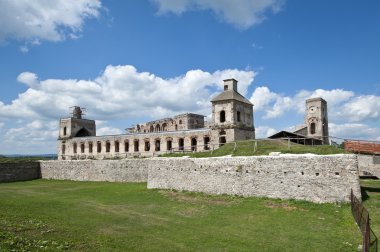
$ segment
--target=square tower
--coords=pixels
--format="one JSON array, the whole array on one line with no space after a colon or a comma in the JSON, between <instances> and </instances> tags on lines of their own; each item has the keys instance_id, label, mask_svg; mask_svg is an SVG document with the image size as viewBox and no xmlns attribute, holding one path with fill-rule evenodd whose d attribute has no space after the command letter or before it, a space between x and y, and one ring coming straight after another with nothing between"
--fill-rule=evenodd
<instances>
[{"instance_id":1,"label":"square tower","mask_svg":"<svg viewBox=\"0 0 380 252\"><path fill-rule=\"evenodd\" d=\"M212 121L211 128L215 130L215 132L219 132L219 137L215 136L214 139L219 138L219 143L222 143L239 140L255 139L255 131L253 119L253 104L237 91L237 80L233 79L226 79L224 82L224 91L211 100L212 106Z\"/></svg>"},{"instance_id":2,"label":"square tower","mask_svg":"<svg viewBox=\"0 0 380 252\"><path fill-rule=\"evenodd\" d=\"M320 139L322 140L323 144L329 144L328 120L327 102L321 97L316 97L318 98L313 98L306 100L306 104L305 123L307 126L307 136L310 137Z\"/></svg>"},{"instance_id":3,"label":"square tower","mask_svg":"<svg viewBox=\"0 0 380 252\"><path fill-rule=\"evenodd\" d=\"M60 119L59 141L60 140L68 139L70 138L77 137L96 136L96 128L95 121L82 118L83 113L82 112L81 108L77 106L75 106L73 110L72 115L70 118L64 118Z\"/></svg>"}]
</instances>

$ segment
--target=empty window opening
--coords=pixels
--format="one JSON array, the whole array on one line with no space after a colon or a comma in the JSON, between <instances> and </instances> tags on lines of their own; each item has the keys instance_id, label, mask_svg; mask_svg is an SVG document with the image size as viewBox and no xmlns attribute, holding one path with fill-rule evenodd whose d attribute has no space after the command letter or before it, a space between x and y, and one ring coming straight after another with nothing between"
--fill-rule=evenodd
<instances>
[{"instance_id":1,"label":"empty window opening","mask_svg":"<svg viewBox=\"0 0 380 252\"><path fill-rule=\"evenodd\" d=\"M139 152L139 140L135 140L134 143L134 150L135 152Z\"/></svg>"},{"instance_id":2,"label":"empty window opening","mask_svg":"<svg viewBox=\"0 0 380 252\"><path fill-rule=\"evenodd\" d=\"M209 144L210 142L210 137L206 136L205 138L204 136L204 148L205 150L209 150L210 148Z\"/></svg>"},{"instance_id":3,"label":"empty window opening","mask_svg":"<svg viewBox=\"0 0 380 252\"><path fill-rule=\"evenodd\" d=\"M226 135L226 132L223 130L221 130L219 134L220 135Z\"/></svg>"},{"instance_id":4,"label":"empty window opening","mask_svg":"<svg viewBox=\"0 0 380 252\"><path fill-rule=\"evenodd\" d=\"M226 142L226 137L225 136L221 136L219 139L220 146L223 146Z\"/></svg>"},{"instance_id":5,"label":"empty window opening","mask_svg":"<svg viewBox=\"0 0 380 252\"><path fill-rule=\"evenodd\" d=\"M154 128L152 124L150 127L150 132L153 132L154 130Z\"/></svg>"},{"instance_id":6,"label":"empty window opening","mask_svg":"<svg viewBox=\"0 0 380 252\"><path fill-rule=\"evenodd\" d=\"M175 126L175 130L178 130L178 126L176 124Z\"/></svg>"},{"instance_id":7,"label":"empty window opening","mask_svg":"<svg viewBox=\"0 0 380 252\"><path fill-rule=\"evenodd\" d=\"M144 151L145 150L146 151L150 151L150 142L149 141L145 141Z\"/></svg>"},{"instance_id":8,"label":"empty window opening","mask_svg":"<svg viewBox=\"0 0 380 252\"><path fill-rule=\"evenodd\" d=\"M155 128L156 133L157 132L161 131L160 125L158 123Z\"/></svg>"},{"instance_id":9,"label":"empty window opening","mask_svg":"<svg viewBox=\"0 0 380 252\"><path fill-rule=\"evenodd\" d=\"M125 142L124 143L124 150L126 153L129 152L129 142L127 141Z\"/></svg>"},{"instance_id":10,"label":"empty window opening","mask_svg":"<svg viewBox=\"0 0 380 252\"><path fill-rule=\"evenodd\" d=\"M240 122L241 120L241 115L240 111L237 111L237 121Z\"/></svg>"},{"instance_id":11,"label":"empty window opening","mask_svg":"<svg viewBox=\"0 0 380 252\"><path fill-rule=\"evenodd\" d=\"M73 146L73 151L76 155L77 151L77 143L74 143Z\"/></svg>"},{"instance_id":12,"label":"empty window opening","mask_svg":"<svg viewBox=\"0 0 380 252\"><path fill-rule=\"evenodd\" d=\"M223 109L220 113L220 121L221 123L225 122L226 118L225 120L225 112Z\"/></svg>"},{"instance_id":13,"label":"empty window opening","mask_svg":"<svg viewBox=\"0 0 380 252\"><path fill-rule=\"evenodd\" d=\"M119 141L115 141L114 145L115 143L115 152L119 152Z\"/></svg>"},{"instance_id":14,"label":"empty window opening","mask_svg":"<svg viewBox=\"0 0 380 252\"><path fill-rule=\"evenodd\" d=\"M304 172L302 170L301 175L304 175Z\"/></svg>"},{"instance_id":15,"label":"empty window opening","mask_svg":"<svg viewBox=\"0 0 380 252\"><path fill-rule=\"evenodd\" d=\"M182 124L182 120L179 120L179 124Z\"/></svg>"},{"instance_id":16,"label":"empty window opening","mask_svg":"<svg viewBox=\"0 0 380 252\"><path fill-rule=\"evenodd\" d=\"M85 149L85 147L84 143L81 143L80 145L81 153L84 153Z\"/></svg>"},{"instance_id":17,"label":"empty window opening","mask_svg":"<svg viewBox=\"0 0 380 252\"><path fill-rule=\"evenodd\" d=\"M66 154L65 153L66 146L63 144L61 148L62 152L62 154Z\"/></svg>"},{"instance_id":18,"label":"empty window opening","mask_svg":"<svg viewBox=\"0 0 380 252\"><path fill-rule=\"evenodd\" d=\"M63 130L63 135L66 136L67 134L67 127L64 127Z\"/></svg>"},{"instance_id":19,"label":"empty window opening","mask_svg":"<svg viewBox=\"0 0 380 252\"><path fill-rule=\"evenodd\" d=\"M197 151L197 139L196 138L192 138L191 141L191 150L193 151Z\"/></svg>"},{"instance_id":20,"label":"empty window opening","mask_svg":"<svg viewBox=\"0 0 380 252\"><path fill-rule=\"evenodd\" d=\"M110 152L110 144L111 146L110 142L107 141L106 144L106 151L107 153Z\"/></svg>"},{"instance_id":21,"label":"empty window opening","mask_svg":"<svg viewBox=\"0 0 380 252\"><path fill-rule=\"evenodd\" d=\"M101 142L97 142L97 153L101 153Z\"/></svg>"},{"instance_id":22,"label":"empty window opening","mask_svg":"<svg viewBox=\"0 0 380 252\"><path fill-rule=\"evenodd\" d=\"M167 149L168 151L172 150L172 140L167 140Z\"/></svg>"},{"instance_id":23,"label":"empty window opening","mask_svg":"<svg viewBox=\"0 0 380 252\"><path fill-rule=\"evenodd\" d=\"M155 142L155 151L160 151L160 141L158 138Z\"/></svg>"},{"instance_id":24,"label":"empty window opening","mask_svg":"<svg viewBox=\"0 0 380 252\"><path fill-rule=\"evenodd\" d=\"M339 172L335 172L335 175L339 175Z\"/></svg>"},{"instance_id":25,"label":"empty window opening","mask_svg":"<svg viewBox=\"0 0 380 252\"><path fill-rule=\"evenodd\" d=\"M178 142L179 148L179 150L184 150L184 139L182 138L180 138Z\"/></svg>"},{"instance_id":26,"label":"empty window opening","mask_svg":"<svg viewBox=\"0 0 380 252\"><path fill-rule=\"evenodd\" d=\"M319 176L319 173L316 173L316 176Z\"/></svg>"},{"instance_id":27,"label":"empty window opening","mask_svg":"<svg viewBox=\"0 0 380 252\"><path fill-rule=\"evenodd\" d=\"M166 131L167 129L167 125L168 124L164 123L161 128L162 128L162 131Z\"/></svg>"},{"instance_id":28,"label":"empty window opening","mask_svg":"<svg viewBox=\"0 0 380 252\"><path fill-rule=\"evenodd\" d=\"M315 134L316 130L316 125L313 121L310 125L310 134Z\"/></svg>"},{"instance_id":29,"label":"empty window opening","mask_svg":"<svg viewBox=\"0 0 380 252\"><path fill-rule=\"evenodd\" d=\"M89 142L89 153L93 153L93 146L92 142Z\"/></svg>"},{"instance_id":30,"label":"empty window opening","mask_svg":"<svg viewBox=\"0 0 380 252\"><path fill-rule=\"evenodd\" d=\"M224 91L228 90L228 85L224 85Z\"/></svg>"}]
</instances>

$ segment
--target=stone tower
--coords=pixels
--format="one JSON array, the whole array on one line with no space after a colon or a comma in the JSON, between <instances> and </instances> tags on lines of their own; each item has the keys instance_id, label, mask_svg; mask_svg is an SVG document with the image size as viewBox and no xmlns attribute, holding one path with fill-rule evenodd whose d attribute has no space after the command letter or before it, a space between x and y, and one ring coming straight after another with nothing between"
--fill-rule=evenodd
<instances>
[{"instance_id":1,"label":"stone tower","mask_svg":"<svg viewBox=\"0 0 380 252\"><path fill-rule=\"evenodd\" d=\"M83 114L82 109L78 106L74 106L72 114L73 115L69 118L64 118L60 119L60 123L59 138L61 140L75 137L96 136L96 130L95 121L82 118Z\"/></svg>"},{"instance_id":2,"label":"stone tower","mask_svg":"<svg viewBox=\"0 0 380 252\"><path fill-rule=\"evenodd\" d=\"M253 119L253 104L239 93L237 90L237 81L234 79L226 79L224 82L224 91L211 100L212 106L212 121L211 128L214 129L213 134L213 139L218 139L218 143L221 144L228 142L240 140L255 139L255 131Z\"/></svg>"},{"instance_id":3,"label":"stone tower","mask_svg":"<svg viewBox=\"0 0 380 252\"><path fill-rule=\"evenodd\" d=\"M328 121L327 102L323 98L317 97L319 98L313 98L306 100L306 110L305 123L307 126L307 136L310 137L320 139L322 140L323 144L329 144Z\"/></svg>"}]
</instances>

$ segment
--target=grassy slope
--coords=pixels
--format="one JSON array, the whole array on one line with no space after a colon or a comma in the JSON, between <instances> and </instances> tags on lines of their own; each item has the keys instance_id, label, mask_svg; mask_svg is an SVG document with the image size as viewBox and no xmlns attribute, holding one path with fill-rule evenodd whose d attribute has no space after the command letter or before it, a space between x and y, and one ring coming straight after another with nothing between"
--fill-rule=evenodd
<instances>
[{"instance_id":1,"label":"grassy slope","mask_svg":"<svg viewBox=\"0 0 380 252\"><path fill-rule=\"evenodd\" d=\"M331 146L324 145L322 146L306 146L294 143L290 143L290 149L288 146L288 142L284 140L262 140L257 142L257 151L254 150L254 141L241 141L237 142L236 149L234 143L229 143L214 151L193 153L180 153L166 154L161 156L166 156L170 157L179 156L204 157L229 155L238 156L267 155L271 152L292 153L298 154L307 153L313 153L321 155L332 154L349 153L345 151L345 150Z\"/></svg>"},{"instance_id":2,"label":"grassy slope","mask_svg":"<svg viewBox=\"0 0 380 252\"><path fill-rule=\"evenodd\" d=\"M53 250L98 251L231 251L355 251L360 241L360 234L352 217L348 205L316 204L298 201L286 201L258 198L245 198L225 196L209 196L197 193L186 193L163 190L146 190L146 183L132 183L80 182L35 180L35 181L0 184L0 251L8 251L13 248L15 251L43 249Z\"/></svg>"},{"instance_id":3,"label":"grassy slope","mask_svg":"<svg viewBox=\"0 0 380 252\"><path fill-rule=\"evenodd\" d=\"M368 211L370 215L371 226L373 230L379 239L380 239L380 180L361 180L362 194L364 204Z\"/></svg>"}]
</instances>

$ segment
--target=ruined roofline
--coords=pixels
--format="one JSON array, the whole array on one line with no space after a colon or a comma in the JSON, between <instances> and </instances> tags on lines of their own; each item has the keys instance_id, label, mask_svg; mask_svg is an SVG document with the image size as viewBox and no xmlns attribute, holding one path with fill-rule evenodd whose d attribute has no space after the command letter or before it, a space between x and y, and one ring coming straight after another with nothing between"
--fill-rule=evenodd
<instances>
[{"instance_id":1,"label":"ruined roofline","mask_svg":"<svg viewBox=\"0 0 380 252\"><path fill-rule=\"evenodd\" d=\"M72 119L79 120L91 121L95 121L96 120L83 118L68 117L62 118L61 116L60 120L68 120Z\"/></svg>"},{"instance_id":2,"label":"ruined roofline","mask_svg":"<svg viewBox=\"0 0 380 252\"><path fill-rule=\"evenodd\" d=\"M207 117L205 116L200 114L190 113L182 113L184 114L180 114L173 117L174 118L176 118L184 116L192 115L202 117Z\"/></svg>"}]
</instances>

